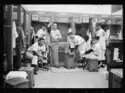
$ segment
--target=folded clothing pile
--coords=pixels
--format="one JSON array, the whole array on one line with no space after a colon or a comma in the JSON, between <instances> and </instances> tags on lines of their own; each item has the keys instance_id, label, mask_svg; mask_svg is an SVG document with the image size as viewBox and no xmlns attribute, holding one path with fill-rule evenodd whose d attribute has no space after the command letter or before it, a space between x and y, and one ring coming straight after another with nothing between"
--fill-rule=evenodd
<instances>
[{"instance_id":1,"label":"folded clothing pile","mask_svg":"<svg viewBox=\"0 0 125 93\"><path fill-rule=\"evenodd\" d=\"M14 78L22 78L26 79L28 75L27 74L25 71L10 71L6 76L6 80Z\"/></svg>"}]
</instances>

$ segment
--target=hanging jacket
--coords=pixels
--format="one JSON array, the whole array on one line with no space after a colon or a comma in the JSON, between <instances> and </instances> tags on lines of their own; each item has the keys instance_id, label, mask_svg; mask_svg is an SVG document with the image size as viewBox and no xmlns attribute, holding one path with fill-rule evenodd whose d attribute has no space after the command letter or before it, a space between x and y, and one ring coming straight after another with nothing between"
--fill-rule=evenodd
<instances>
[{"instance_id":1,"label":"hanging jacket","mask_svg":"<svg viewBox=\"0 0 125 93\"><path fill-rule=\"evenodd\" d=\"M18 36L17 30L16 27L15 21L13 21L12 26L12 47L15 48L16 48L16 39Z\"/></svg>"},{"instance_id":2,"label":"hanging jacket","mask_svg":"<svg viewBox=\"0 0 125 93\"><path fill-rule=\"evenodd\" d=\"M24 34L23 29L21 27L17 27L18 38L16 40L16 46L18 47L25 46L24 37L25 37Z\"/></svg>"}]
</instances>

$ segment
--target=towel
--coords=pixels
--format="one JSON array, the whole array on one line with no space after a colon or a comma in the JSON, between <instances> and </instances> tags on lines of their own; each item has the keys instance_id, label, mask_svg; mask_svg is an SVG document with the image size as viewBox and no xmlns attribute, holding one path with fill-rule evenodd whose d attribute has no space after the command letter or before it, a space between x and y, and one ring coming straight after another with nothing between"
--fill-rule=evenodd
<instances>
[{"instance_id":1,"label":"towel","mask_svg":"<svg viewBox=\"0 0 125 93\"><path fill-rule=\"evenodd\" d=\"M12 48L15 48L16 46L16 38L18 37L18 33L17 33L15 21L13 21L12 26Z\"/></svg>"},{"instance_id":2,"label":"towel","mask_svg":"<svg viewBox=\"0 0 125 93\"><path fill-rule=\"evenodd\" d=\"M7 74L6 79L6 80L19 77L21 78L25 78L26 79L28 75L27 74L25 71L11 71Z\"/></svg>"}]
</instances>

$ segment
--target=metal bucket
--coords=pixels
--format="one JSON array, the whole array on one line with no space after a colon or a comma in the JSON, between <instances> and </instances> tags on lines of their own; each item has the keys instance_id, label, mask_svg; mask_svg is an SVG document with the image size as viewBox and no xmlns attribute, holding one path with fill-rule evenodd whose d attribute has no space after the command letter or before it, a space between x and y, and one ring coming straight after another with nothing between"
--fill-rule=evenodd
<instances>
[{"instance_id":1,"label":"metal bucket","mask_svg":"<svg viewBox=\"0 0 125 93\"><path fill-rule=\"evenodd\" d=\"M76 67L75 56L70 56L66 54L65 55L65 60L64 64L66 68L70 69L71 68L75 68Z\"/></svg>"}]
</instances>

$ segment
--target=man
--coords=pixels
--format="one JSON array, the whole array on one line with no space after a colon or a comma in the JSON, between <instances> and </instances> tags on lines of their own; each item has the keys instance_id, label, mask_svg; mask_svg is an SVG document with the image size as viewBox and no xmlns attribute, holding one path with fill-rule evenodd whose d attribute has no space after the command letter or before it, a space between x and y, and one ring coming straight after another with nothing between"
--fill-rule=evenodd
<instances>
[{"instance_id":1,"label":"man","mask_svg":"<svg viewBox=\"0 0 125 93\"><path fill-rule=\"evenodd\" d=\"M106 43L105 32L101 27L101 23L97 23L96 26L96 36L99 36L100 39L99 42L101 46L101 57L102 63L102 67L104 67L105 59L105 55L106 47Z\"/></svg>"},{"instance_id":2,"label":"man","mask_svg":"<svg viewBox=\"0 0 125 93\"><path fill-rule=\"evenodd\" d=\"M97 36L95 37L94 37L92 41L92 45L91 48L84 53L82 55L82 59L84 62L84 68L86 65L86 59L97 59L99 62L101 58L101 47L99 41L99 37Z\"/></svg>"},{"instance_id":3,"label":"man","mask_svg":"<svg viewBox=\"0 0 125 93\"><path fill-rule=\"evenodd\" d=\"M45 26L43 24L42 27L38 30L36 34L38 37L38 38L42 38L46 39L46 33Z\"/></svg>"},{"instance_id":4,"label":"man","mask_svg":"<svg viewBox=\"0 0 125 93\"><path fill-rule=\"evenodd\" d=\"M78 51L80 55L81 58L81 54L83 54L86 50L86 42L81 36L75 35L74 35L72 31L69 31L68 34L67 41L70 45L70 48L76 48Z\"/></svg>"},{"instance_id":5,"label":"man","mask_svg":"<svg viewBox=\"0 0 125 93\"><path fill-rule=\"evenodd\" d=\"M39 42L34 43L31 47L29 47L26 53L26 56L27 58L32 60L32 66L35 67L34 70L34 74L37 74L37 69L38 61L39 59L43 59L43 61L45 56L41 53L45 52L44 53L46 52L46 47L44 43L44 40L45 39L41 38L37 41Z\"/></svg>"},{"instance_id":6,"label":"man","mask_svg":"<svg viewBox=\"0 0 125 93\"><path fill-rule=\"evenodd\" d=\"M59 66L58 52L59 44L60 39L61 41L62 36L60 32L57 28L57 24L55 23L53 23L52 26L51 33L50 31L51 44L52 52L52 56L53 64L52 65L58 68Z\"/></svg>"},{"instance_id":7,"label":"man","mask_svg":"<svg viewBox=\"0 0 125 93\"><path fill-rule=\"evenodd\" d=\"M89 50L82 54L82 58L83 57L90 59L96 59L100 60L101 56L100 57L101 51L101 47L99 41L99 37L97 36L93 38L92 42L92 46Z\"/></svg>"}]
</instances>

